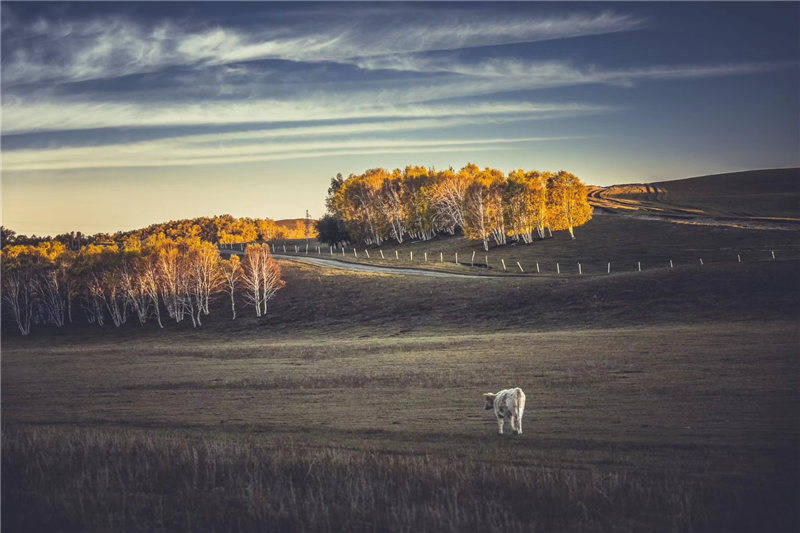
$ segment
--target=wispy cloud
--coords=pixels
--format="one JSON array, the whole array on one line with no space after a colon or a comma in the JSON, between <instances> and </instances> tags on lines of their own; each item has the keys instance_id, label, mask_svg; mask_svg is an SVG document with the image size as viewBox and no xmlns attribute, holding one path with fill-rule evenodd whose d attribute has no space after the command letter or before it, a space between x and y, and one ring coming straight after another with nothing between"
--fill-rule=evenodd
<instances>
[{"instance_id":1,"label":"wispy cloud","mask_svg":"<svg viewBox=\"0 0 800 533\"><path fill-rule=\"evenodd\" d=\"M379 104L376 98L360 104L353 98L337 100L332 98L312 98L298 101L252 100L227 102L209 101L194 103L104 103L49 101L30 101L23 99L9 99L2 107L3 132L7 134L39 131L102 128L241 124L269 122L288 122L357 119L395 118L476 117L502 115L526 116L530 118L544 118L602 112L611 109L607 106L576 103L480 102L469 104L414 104L392 105L389 100Z\"/></svg>"},{"instance_id":2,"label":"wispy cloud","mask_svg":"<svg viewBox=\"0 0 800 533\"><path fill-rule=\"evenodd\" d=\"M554 141L575 139L580 137L556 137L530 137L463 139L437 139L433 140L364 138L335 141L323 140L288 142L229 144L211 146L188 142L195 139L180 138L169 142L144 142L113 146L66 148L47 150L21 150L2 153L3 168L8 171L92 168L173 166L267 161L335 155L445 151L469 149L477 150L484 146L495 148L500 145Z\"/></svg>"},{"instance_id":3,"label":"wispy cloud","mask_svg":"<svg viewBox=\"0 0 800 533\"><path fill-rule=\"evenodd\" d=\"M289 27L266 23L257 28L220 26L192 31L169 19L150 26L119 16L80 21L40 19L29 28L28 42L36 46L15 46L4 62L4 86L44 81L69 82L107 78L154 71L169 66L217 65L265 59L277 59L306 62L335 61L347 63L364 56L446 50L604 34L633 29L642 26L642 20L628 15L609 11L560 15L522 16L480 15L471 10L452 9L444 16L440 10L435 17L420 6L414 18L406 11L400 16L389 9L354 12L349 17L340 10L332 10L335 17L323 26L297 23Z\"/></svg>"},{"instance_id":4,"label":"wispy cloud","mask_svg":"<svg viewBox=\"0 0 800 533\"><path fill-rule=\"evenodd\" d=\"M250 123L385 118L426 118L523 114L536 118L551 118L582 115L610 111L608 106L584 103L540 103L505 101L488 101L464 103L431 103L440 100L473 97L512 91L594 84L630 86L643 81L718 77L759 73L791 66L784 63L743 63L739 64L655 66L629 69L604 69L597 67L578 67L563 61L529 62L512 59L495 59L472 63L395 56L380 60L384 68L427 71L445 71L456 76L408 83L367 84L363 87L328 87L299 95L276 98L215 99L184 102L132 101L82 101L73 99L35 98L6 95L2 107L3 133L8 134L37 131L72 130L100 128L246 124Z\"/></svg>"},{"instance_id":5,"label":"wispy cloud","mask_svg":"<svg viewBox=\"0 0 800 533\"><path fill-rule=\"evenodd\" d=\"M456 74L472 78L474 84L483 79L485 84L500 79L506 86L533 88L553 87L595 83L627 85L643 80L703 78L758 73L796 66L792 63L769 62L761 63L736 63L696 65L660 65L629 69L603 68L595 65L579 66L571 62L558 60L544 61L521 60L514 58L493 58L475 61L466 61L457 56L424 56L416 54L402 54L361 58L355 61L358 66L372 70L381 69L408 72Z\"/></svg>"}]
</instances>

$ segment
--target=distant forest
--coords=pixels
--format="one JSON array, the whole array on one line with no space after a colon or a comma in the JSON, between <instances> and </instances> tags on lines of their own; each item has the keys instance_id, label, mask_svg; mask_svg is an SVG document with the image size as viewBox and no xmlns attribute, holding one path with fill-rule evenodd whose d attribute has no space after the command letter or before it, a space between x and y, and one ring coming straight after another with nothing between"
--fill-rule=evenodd
<instances>
[{"instance_id":1,"label":"distant forest","mask_svg":"<svg viewBox=\"0 0 800 533\"><path fill-rule=\"evenodd\" d=\"M142 242L151 237L160 236L173 239L184 239L198 237L201 241L219 244L262 242L274 240L312 238L316 237L316 227L313 220L299 219L292 219L276 221L268 218L237 218L227 214L219 216L177 220L153 224L144 228L113 233L84 234L78 231L51 236L19 235L9 228L2 227L2 247L9 245L36 245L40 243L53 241L62 243L70 250L78 252L83 245L94 244L103 246L122 245L128 241L134 240Z\"/></svg>"}]
</instances>

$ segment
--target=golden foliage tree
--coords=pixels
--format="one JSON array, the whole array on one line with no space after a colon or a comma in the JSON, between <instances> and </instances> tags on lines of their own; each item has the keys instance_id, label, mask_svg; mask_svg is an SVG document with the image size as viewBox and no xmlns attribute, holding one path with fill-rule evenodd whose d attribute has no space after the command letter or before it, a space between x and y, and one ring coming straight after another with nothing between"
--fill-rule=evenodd
<instances>
[{"instance_id":1,"label":"golden foliage tree","mask_svg":"<svg viewBox=\"0 0 800 533\"><path fill-rule=\"evenodd\" d=\"M593 211L587 200L587 188L577 177L567 171L560 171L550 177L547 184L548 198L547 208L549 225L552 230L567 230L574 240L574 227L582 225L591 219Z\"/></svg>"},{"instance_id":2,"label":"golden foliage tree","mask_svg":"<svg viewBox=\"0 0 800 533\"><path fill-rule=\"evenodd\" d=\"M279 265L272 256L267 244L247 245L242 264L243 273L242 278L246 287L245 296L248 302L254 306L256 317L266 314L268 301L274 296L276 292L286 285L281 278L281 270Z\"/></svg>"}]
</instances>

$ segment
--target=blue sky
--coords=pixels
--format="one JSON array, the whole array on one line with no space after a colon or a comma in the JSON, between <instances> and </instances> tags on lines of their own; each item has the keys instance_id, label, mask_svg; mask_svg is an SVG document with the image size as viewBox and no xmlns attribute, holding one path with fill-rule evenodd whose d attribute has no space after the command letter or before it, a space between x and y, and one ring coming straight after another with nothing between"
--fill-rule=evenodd
<instances>
[{"instance_id":1,"label":"blue sky","mask_svg":"<svg viewBox=\"0 0 800 533\"><path fill-rule=\"evenodd\" d=\"M169 219L218 214L283 218L321 214L330 177L380 166L390 168L416 164L458 168L470 161L503 169L570 170L592 184L650 181L737 170L799 165L800 14L797 3L431 3L2 3L2 166L3 224L23 233L94 232L134 228Z\"/></svg>"}]
</instances>

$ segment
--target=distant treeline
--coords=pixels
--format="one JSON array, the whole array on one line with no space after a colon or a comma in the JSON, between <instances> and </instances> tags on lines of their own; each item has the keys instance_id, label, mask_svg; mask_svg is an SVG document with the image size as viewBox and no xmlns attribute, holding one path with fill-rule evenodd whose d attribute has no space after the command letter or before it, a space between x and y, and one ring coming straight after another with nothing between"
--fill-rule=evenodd
<instances>
[{"instance_id":1,"label":"distant treeline","mask_svg":"<svg viewBox=\"0 0 800 533\"><path fill-rule=\"evenodd\" d=\"M330 243L353 240L376 245L391 239L401 244L407 237L425 241L441 233L454 234L460 230L468 238L482 241L484 248L488 250L490 240L499 245L507 244L508 238L530 244L536 236L543 238L546 231L567 230L574 239L574 228L587 222L592 217L592 209L588 204L586 186L573 174L563 171L553 173L547 172L516 170L506 175L502 171L488 167L482 170L473 163L456 172L452 169L441 171L420 166L408 166L402 170L371 169L360 175L351 175L345 179L340 174L332 180L326 203L328 214L317 224L320 240Z\"/></svg>"},{"instance_id":2,"label":"distant treeline","mask_svg":"<svg viewBox=\"0 0 800 533\"><path fill-rule=\"evenodd\" d=\"M302 219L277 222L268 218L236 218L230 215L211 216L165 222L151 225L141 229L117 232L112 234L102 233L91 235L75 232L43 237L20 235L7 228L2 228L2 246L11 245L36 245L43 242L58 242L63 244L70 250L77 251L85 245L94 244L106 246L123 244L132 238L141 241L157 236L173 239L186 239L197 238L202 241L217 244L261 242L283 239L293 239L312 238L316 236L316 230L313 222Z\"/></svg>"},{"instance_id":3,"label":"distant treeline","mask_svg":"<svg viewBox=\"0 0 800 533\"><path fill-rule=\"evenodd\" d=\"M242 261L235 254L227 260L222 259L217 246L196 236L171 238L160 232L140 240L140 233L133 232L120 244L87 244L74 251L58 240L44 241L34 245L8 244L2 250L2 292L5 316L12 317L22 335L30 334L32 325L49 325L60 327L82 318L89 323L101 326L110 321L118 328L134 315L141 325L152 319L161 327L166 319L179 323L188 318L195 327L202 324L202 317L211 314L211 299L216 295L228 293L232 318L236 318L236 297L254 307L256 316L262 316L267 311L267 303L284 284L278 264L272 257L267 244L247 245ZM240 233L237 238L253 241L247 233Z\"/></svg>"}]
</instances>

